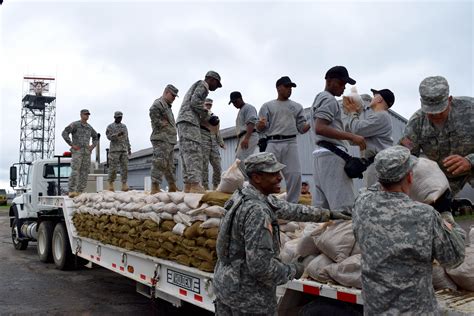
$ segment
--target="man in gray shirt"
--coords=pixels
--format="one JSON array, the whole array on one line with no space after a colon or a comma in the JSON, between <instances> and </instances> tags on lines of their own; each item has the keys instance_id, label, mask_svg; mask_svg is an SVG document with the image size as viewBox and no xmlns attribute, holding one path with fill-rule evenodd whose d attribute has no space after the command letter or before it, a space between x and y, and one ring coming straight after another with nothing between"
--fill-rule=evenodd
<instances>
[{"instance_id":1,"label":"man in gray shirt","mask_svg":"<svg viewBox=\"0 0 474 316\"><path fill-rule=\"evenodd\" d=\"M243 161L249 156L255 152L258 142L258 135L255 128L255 124L257 123L257 112L254 106L244 102L241 94L239 91L235 91L230 94L230 99L229 104L233 104L235 108L239 109L239 111L236 120L236 132L238 139L238 143L236 148L235 157L241 161L241 165L243 168Z\"/></svg>"},{"instance_id":2,"label":"man in gray shirt","mask_svg":"<svg viewBox=\"0 0 474 316\"><path fill-rule=\"evenodd\" d=\"M347 83L354 85L356 81L349 77L347 69L342 66L335 66L328 70L325 77L326 81L325 90L317 95L312 106L312 117L314 121L314 141L317 146L313 154L313 172L315 187L315 193L313 196L313 205L319 207L334 209L346 206L352 206L355 198L352 179L347 176L344 170L345 161L340 157L335 154L324 147L317 144L321 141L327 141L347 152L349 145L347 141L351 141L357 145L363 150L367 147L364 138L361 136L344 131L341 115L342 110L334 96L341 96L345 89Z\"/></svg>"},{"instance_id":3,"label":"man in gray shirt","mask_svg":"<svg viewBox=\"0 0 474 316\"><path fill-rule=\"evenodd\" d=\"M304 115L304 111L302 105L289 99L292 92L292 87L296 87L289 77L285 76L279 79L276 83L278 98L263 104L259 112L259 120L256 126L258 131L263 132L267 135L268 145L266 151L274 154L278 161L286 165L282 172L285 179L287 194L287 201L293 203L297 203L299 199L301 187L301 169L296 138L297 133L304 134L311 128Z\"/></svg>"},{"instance_id":4,"label":"man in gray shirt","mask_svg":"<svg viewBox=\"0 0 474 316\"><path fill-rule=\"evenodd\" d=\"M348 114L348 120L345 127L346 131L363 136L366 140L367 148L361 154L362 157L370 159L374 157L380 151L389 147L393 146L392 131L392 124L388 110L393 105L395 98L393 92L388 89L377 90L371 89L374 95L373 99L370 103L370 110L366 111L366 118L360 118L362 110L351 98L344 98L343 104L345 110ZM372 163L368 168L364 175L367 188L377 182L374 165Z\"/></svg>"}]
</instances>

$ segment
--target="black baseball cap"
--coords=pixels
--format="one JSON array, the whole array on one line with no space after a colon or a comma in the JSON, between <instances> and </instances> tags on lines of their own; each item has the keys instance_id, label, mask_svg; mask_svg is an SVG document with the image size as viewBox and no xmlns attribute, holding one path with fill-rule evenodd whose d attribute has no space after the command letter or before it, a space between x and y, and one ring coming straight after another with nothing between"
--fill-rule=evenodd
<instances>
[{"instance_id":1,"label":"black baseball cap","mask_svg":"<svg viewBox=\"0 0 474 316\"><path fill-rule=\"evenodd\" d=\"M230 104L234 101L240 98L242 98L242 96L240 92L239 91L235 91L230 93L230 101L227 103Z\"/></svg>"},{"instance_id":2,"label":"black baseball cap","mask_svg":"<svg viewBox=\"0 0 474 316\"><path fill-rule=\"evenodd\" d=\"M281 85L290 85L292 87L296 87L297 85L293 82L291 80L288 76L284 76L282 77L276 81L276 87L277 87Z\"/></svg>"},{"instance_id":3,"label":"black baseball cap","mask_svg":"<svg viewBox=\"0 0 474 316\"><path fill-rule=\"evenodd\" d=\"M392 91L388 89L383 89L379 90L371 89L374 95L377 94L381 95L384 100L387 104L389 108L394 104L395 98L395 97Z\"/></svg>"},{"instance_id":4,"label":"black baseball cap","mask_svg":"<svg viewBox=\"0 0 474 316\"><path fill-rule=\"evenodd\" d=\"M328 70L325 76L325 79L340 79L347 83L351 84L352 85L356 84L356 81L354 79L350 78L347 69L343 66L334 66Z\"/></svg>"}]
</instances>

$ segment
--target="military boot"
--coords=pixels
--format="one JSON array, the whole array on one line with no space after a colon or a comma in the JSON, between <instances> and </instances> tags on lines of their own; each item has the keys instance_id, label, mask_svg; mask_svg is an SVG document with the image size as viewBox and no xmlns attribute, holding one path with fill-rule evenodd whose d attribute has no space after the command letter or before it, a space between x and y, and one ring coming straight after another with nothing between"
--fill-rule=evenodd
<instances>
[{"instance_id":1,"label":"military boot","mask_svg":"<svg viewBox=\"0 0 474 316\"><path fill-rule=\"evenodd\" d=\"M151 190L150 194L155 194L160 192L160 188L159 183L155 182L152 182Z\"/></svg>"},{"instance_id":2,"label":"military boot","mask_svg":"<svg viewBox=\"0 0 474 316\"><path fill-rule=\"evenodd\" d=\"M114 188L114 183L112 182L108 182L107 190L110 191L114 192L115 191Z\"/></svg>"},{"instance_id":3,"label":"military boot","mask_svg":"<svg viewBox=\"0 0 474 316\"><path fill-rule=\"evenodd\" d=\"M183 192L185 193L189 193L190 185L189 183L184 183L184 187Z\"/></svg>"},{"instance_id":4,"label":"military boot","mask_svg":"<svg viewBox=\"0 0 474 316\"><path fill-rule=\"evenodd\" d=\"M126 184L128 183L122 183L122 185L121 189L123 192L127 192L129 189L128 185Z\"/></svg>"},{"instance_id":5,"label":"military boot","mask_svg":"<svg viewBox=\"0 0 474 316\"><path fill-rule=\"evenodd\" d=\"M79 193L77 192L69 192L68 195L70 198L73 198L79 195Z\"/></svg>"},{"instance_id":6,"label":"military boot","mask_svg":"<svg viewBox=\"0 0 474 316\"><path fill-rule=\"evenodd\" d=\"M171 192L175 192L179 191L179 190L176 185L175 183L170 183L169 186L169 190L167 191Z\"/></svg>"},{"instance_id":7,"label":"military boot","mask_svg":"<svg viewBox=\"0 0 474 316\"><path fill-rule=\"evenodd\" d=\"M200 183L190 183L189 189L189 193L204 193L207 191L201 185Z\"/></svg>"}]
</instances>

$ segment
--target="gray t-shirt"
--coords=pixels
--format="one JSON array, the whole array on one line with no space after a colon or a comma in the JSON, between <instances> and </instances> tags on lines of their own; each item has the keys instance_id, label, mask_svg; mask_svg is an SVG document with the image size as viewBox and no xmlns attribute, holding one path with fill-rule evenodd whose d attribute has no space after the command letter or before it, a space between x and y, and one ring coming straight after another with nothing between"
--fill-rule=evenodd
<instances>
[{"instance_id":1,"label":"gray t-shirt","mask_svg":"<svg viewBox=\"0 0 474 316\"><path fill-rule=\"evenodd\" d=\"M340 131L344 131L342 119L341 114L342 110L335 97L330 93L326 91L322 91L316 96L311 109L312 117L314 122L318 118L323 119L330 122L329 126ZM315 125L316 124L312 124L312 128L314 129L314 139L317 146L318 141L324 140L332 143L336 145L342 146L347 149L350 147L348 141L329 138L321 135L316 134Z\"/></svg>"},{"instance_id":2,"label":"gray t-shirt","mask_svg":"<svg viewBox=\"0 0 474 316\"><path fill-rule=\"evenodd\" d=\"M251 123L256 124L258 120L257 116L257 112L254 106L251 105L247 103L245 103L239 110L236 120L236 132L238 136L241 133L246 131L247 127L248 124Z\"/></svg>"},{"instance_id":3,"label":"gray t-shirt","mask_svg":"<svg viewBox=\"0 0 474 316\"><path fill-rule=\"evenodd\" d=\"M393 146L392 131L392 124L389 113L386 111L380 111L376 112L372 111L366 111L365 118L360 118L358 113L351 113L348 117L345 127L346 131L365 137L367 147L363 154L364 157L368 158L389 147Z\"/></svg>"},{"instance_id":4,"label":"gray t-shirt","mask_svg":"<svg viewBox=\"0 0 474 316\"><path fill-rule=\"evenodd\" d=\"M273 136L277 135L286 136L291 136L296 135L299 133L303 133L304 126L307 122L302 105L291 100L281 101L276 99L263 104L259 112L259 117L266 117L267 123L264 132L267 136Z\"/></svg>"}]
</instances>

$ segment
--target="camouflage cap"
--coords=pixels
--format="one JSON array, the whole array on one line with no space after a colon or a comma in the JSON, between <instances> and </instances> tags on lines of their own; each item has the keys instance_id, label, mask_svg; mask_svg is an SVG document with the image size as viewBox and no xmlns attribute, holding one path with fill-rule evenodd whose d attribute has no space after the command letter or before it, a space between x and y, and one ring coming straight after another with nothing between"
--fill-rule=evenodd
<instances>
[{"instance_id":1,"label":"camouflage cap","mask_svg":"<svg viewBox=\"0 0 474 316\"><path fill-rule=\"evenodd\" d=\"M80 112L80 114L89 114L90 116L90 114L89 110L85 109L82 109Z\"/></svg>"},{"instance_id":2,"label":"camouflage cap","mask_svg":"<svg viewBox=\"0 0 474 316\"><path fill-rule=\"evenodd\" d=\"M173 95L173 96L178 97L178 92L179 90L173 85L172 84L168 84L165 89L165 90L169 90Z\"/></svg>"},{"instance_id":3,"label":"camouflage cap","mask_svg":"<svg viewBox=\"0 0 474 316\"><path fill-rule=\"evenodd\" d=\"M444 77L438 76L434 76L425 78L420 84L419 89L421 104L422 111L425 113L435 114L443 112L447 108L448 104L449 90L449 85L447 81Z\"/></svg>"},{"instance_id":4,"label":"camouflage cap","mask_svg":"<svg viewBox=\"0 0 474 316\"><path fill-rule=\"evenodd\" d=\"M244 162L246 173L255 172L261 172L272 173L277 172L281 170L286 167L286 165L279 163L273 153L264 152L258 153L250 155Z\"/></svg>"},{"instance_id":5,"label":"camouflage cap","mask_svg":"<svg viewBox=\"0 0 474 316\"><path fill-rule=\"evenodd\" d=\"M374 163L377 176L380 181L387 183L394 183L400 181L413 167L417 163L418 159L411 155L410 151L405 147L397 145L386 149L379 152L375 157Z\"/></svg>"},{"instance_id":6,"label":"camouflage cap","mask_svg":"<svg viewBox=\"0 0 474 316\"><path fill-rule=\"evenodd\" d=\"M123 113L120 111L115 111L114 114L114 118L119 117L123 117Z\"/></svg>"},{"instance_id":7,"label":"camouflage cap","mask_svg":"<svg viewBox=\"0 0 474 316\"><path fill-rule=\"evenodd\" d=\"M204 104L211 104L212 106L213 102L213 99L210 98L206 98Z\"/></svg>"},{"instance_id":8,"label":"camouflage cap","mask_svg":"<svg viewBox=\"0 0 474 316\"><path fill-rule=\"evenodd\" d=\"M222 87L221 81L221 77L220 76L217 72L211 70L206 73L205 77L210 77L216 79L219 83L219 87Z\"/></svg>"}]
</instances>

